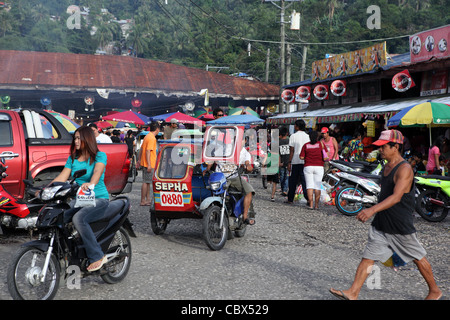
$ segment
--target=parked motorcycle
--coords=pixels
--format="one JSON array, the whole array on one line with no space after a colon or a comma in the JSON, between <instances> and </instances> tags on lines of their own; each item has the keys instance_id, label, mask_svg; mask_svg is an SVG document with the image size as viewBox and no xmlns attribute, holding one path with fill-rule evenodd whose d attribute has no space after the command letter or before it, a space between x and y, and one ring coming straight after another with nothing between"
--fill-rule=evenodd
<instances>
[{"instance_id":1,"label":"parked motorcycle","mask_svg":"<svg viewBox=\"0 0 450 320\"><path fill-rule=\"evenodd\" d=\"M19 229L30 230L34 228L37 218L38 213L44 205L42 202L36 202L34 196L38 189L33 187L32 183L28 180L24 180L27 190L27 195L32 198L30 201L26 202L22 200L16 199L3 187L2 180L8 176L7 171L8 166L5 166L5 161L4 157L0 157L0 224L1 226L0 233L10 230ZM18 156L18 154L11 154L7 157Z\"/></svg>"},{"instance_id":2,"label":"parked motorcycle","mask_svg":"<svg viewBox=\"0 0 450 320\"><path fill-rule=\"evenodd\" d=\"M323 181L332 187L327 190L330 194L338 192L342 188L344 183L348 183L348 181L342 180L335 174L338 172L346 172L352 174L364 174L379 175L384 166L385 162L384 160L379 160L375 162L371 163L363 161L357 161L351 162L340 160L333 160L328 163L330 163L330 167L324 175ZM369 176L370 179L374 177Z\"/></svg>"},{"instance_id":3,"label":"parked motorcycle","mask_svg":"<svg viewBox=\"0 0 450 320\"><path fill-rule=\"evenodd\" d=\"M228 239L232 239L235 235L238 237L244 237L246 230L246 225L243 220L244 196L243 192L230 187L224 174L220 172L214 172L209 177L209 185L213 195L203 200L200 206L200 210L203 214L203 232L205 241L210 249L214 250L218 250L222 249ZM236 172L240 177L243 169L237 169Z\"/></svg>"},{"instance_id":4,"label":"parked motorcycle","mask_svg":"<svg viewBox=\"0 0 450 320\"><path fill-rule=\"evenodd\" d=\"M378 202L378 196L381 190L380 183L381 175L375 175L363 173L362 172L356 173L338 172L335 174L339 179L339 183L342 187L338 191L335 198L335 204L337 208L342 214L350 216L355 216L365 207L372 206Z\"/></svg>"},{"instance_id":5,"label":"parked motorcycle","mask_svg":"<svg viewBox=\"0 0 450 320\"><path fill-rule=\"evenodd\" d=\"M438 175L429 175L425 176L414 177L418 189L420 189L420 193L416 199L416 210L423 219L432 222L438 222L444 220L448 213L450 206L450 177Z\"/></svg>"},{"instance_id":6,"label":"parked motorcycle","mask_svg":"<svg viewBox=\"0 0 450 320\"><path fill-rule=\"evenodd\" d=\"M63 276L69 286L69 281L90 275L100 275L105 282L113 284L118 282L125 278L129 270L132 256L131 244L129 236L135 237L131 224L127 218L130 210L130 203L128 197L119 197L111 201L102 219L90 224L107 259L107 261L100 270L88 273L87 268L89 264L82 240L71 222L66 224L63 218L64 212L70 208L67 202L67 197L74 197L79 187L75 179L85 174L87 170L79 170L73 174L73 178L70 182L60 183L54 183L47 187L43 188L38 197L44 205L40 211L35 226L39 234L39 239L23 244L10 263L7 275L8 289L13 299L26 300L30 299L49 300L54 298L60 285L60 277Z\"/></svg>"}]
</instances>

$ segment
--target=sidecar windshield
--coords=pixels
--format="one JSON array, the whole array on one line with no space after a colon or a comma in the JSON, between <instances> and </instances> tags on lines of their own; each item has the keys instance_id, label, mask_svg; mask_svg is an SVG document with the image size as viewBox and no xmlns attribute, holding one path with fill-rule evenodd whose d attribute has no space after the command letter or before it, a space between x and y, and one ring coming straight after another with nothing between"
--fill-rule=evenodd
<instances>
[{"instance_id":1,"label":"sidecar windshield","mask_svg":"<svg viewBox=\"0 0 450 320\"><path fill-rule=\"evenodd\" d=\"M236 145L236 140L237 132L236 128L232 127L216 127L209 130L206 140L205 156L212 158L228 158L234 155Z\"/></svg>"}]
</instances>

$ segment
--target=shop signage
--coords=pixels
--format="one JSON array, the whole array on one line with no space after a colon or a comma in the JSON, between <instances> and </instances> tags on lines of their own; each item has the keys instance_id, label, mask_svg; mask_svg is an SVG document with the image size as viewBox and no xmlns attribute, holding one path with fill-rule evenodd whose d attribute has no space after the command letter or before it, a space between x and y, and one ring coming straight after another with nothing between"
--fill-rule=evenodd
<instances>
[{"instance_id":1,"label":"shop signage","mask_svg":"<svg viewBox=\"0 0 450 320\"><path fill-rule=\"evenodd\" d=\"M426 96L443 94L447 93L448 80L449 76L448 74L448 70L434 70L422 73L421 88L420 96Z\"/></svg>"},{"instance_id":2,"label":"shop signage","mask_svg":"<svg viewBox=\"0 0 450 320\"><path fill-rule=\"evenodd\" d=\"M405 71L400 72L393 76L392 81L392 86L396 91L400 92L404 92L415 86L415 84L411 76L410 75L408 70L403 70Z\"/></svg>"},{"instance_id":3,"label":"shop signage","mask_svg":"<svg viewBox=\"0 0 450 320\"><path fill-rule=\"evenodd\" d=\"M295 97L295 94L293 90L289 89L284 89L281 95L282 100L286 103L290 103L294 101Z\"/></svg>"},{"instance_id":4,"label":"shop signage","mask_svg":"<svg viewBox=\"0 0 450 320\"><path fill-rule=\"evenodd\" d=\"M328 99L328 86L326 85L321 84L319 85L318 85L314 88L313 93L316 99L320 100L324 100Z\"/></svg>"},{"instance_id":5,"label":"shop signage","mask_svg":"<svg viewBox=\"0 0 450 320\"><path fill-rule=\"evenodd\" d=\"M421 32L413 35L409 37L411 62L412 63L427 61L432 58L445 58L450 57L450 53L448 47L448 43L450 40L450 25L445 26Z\"/></svg>"},{"instance_id":6,"label":"shop signage","mask_svg":"<svg viewBox=\"0 0 450 320\"><path fill-rule=\"evenodd\" d=\"M386 41L363 49L335 55L325 59L312 62L312 81L320 80L347 75L356 74L371 71L387 64L386 53Z\"/></svg>"},{"instance_id":7,"label":"shop signage","mask_svg":"<svg viewBox=\"0 0 450 320\"><path fill-rule=\"evenodd\" d=\"M309 86L301 86L297 88L296 93L296 101L305 100L310 100L311 94L311 90Z\"/></svg>"},{"instance_id":8,"label":"shop signage","mask_svg":"<svg viewBox=\"0 0 450 320\"><path fill-rule=\"evenodd\" d=\"M333 81L330 87L330 91L336 96L345 96L346 92L346 82L342 80L336 80L334 81Z\"/></svg>"}]
</instances>

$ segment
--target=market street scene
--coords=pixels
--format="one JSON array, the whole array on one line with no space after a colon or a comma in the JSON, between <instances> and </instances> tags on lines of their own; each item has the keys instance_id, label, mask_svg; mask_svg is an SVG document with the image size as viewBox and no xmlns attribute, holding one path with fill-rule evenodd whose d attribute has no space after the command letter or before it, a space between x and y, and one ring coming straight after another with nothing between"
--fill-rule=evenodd
<instances>
[{"instance_id":1,"label":"market street scene","mask_svg":"<svg viewBox=\"0 0 450 320\"><path fill-rule=\"evenodd\" d=\"M251 2L191 0L119 1L35 1L0 1L0 300L116 301L173 301L170 314L224 317L234 315L272 315L293 311L293 301L377 300L448 300L449 291L450 163L450 69L448 1L365 1L269 0Z\"/></svg>"}]
</instances>

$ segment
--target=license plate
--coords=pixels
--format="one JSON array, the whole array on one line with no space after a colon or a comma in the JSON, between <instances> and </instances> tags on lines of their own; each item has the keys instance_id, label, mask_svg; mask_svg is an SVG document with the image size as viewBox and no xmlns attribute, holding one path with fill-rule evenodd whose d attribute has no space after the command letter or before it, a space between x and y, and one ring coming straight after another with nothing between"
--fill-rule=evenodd
<instances>
[{"instance_id":1,"label":"license plate","mask_svg":"<svg viewBox=\"0 0 450 320\"><path fill-rule=\"evenodd\" d=\"M160 202L162 206L167 206L182 207L184 206L183 197L183 193L179 192L160 192Z\"/></svg>"}]
</instances>

